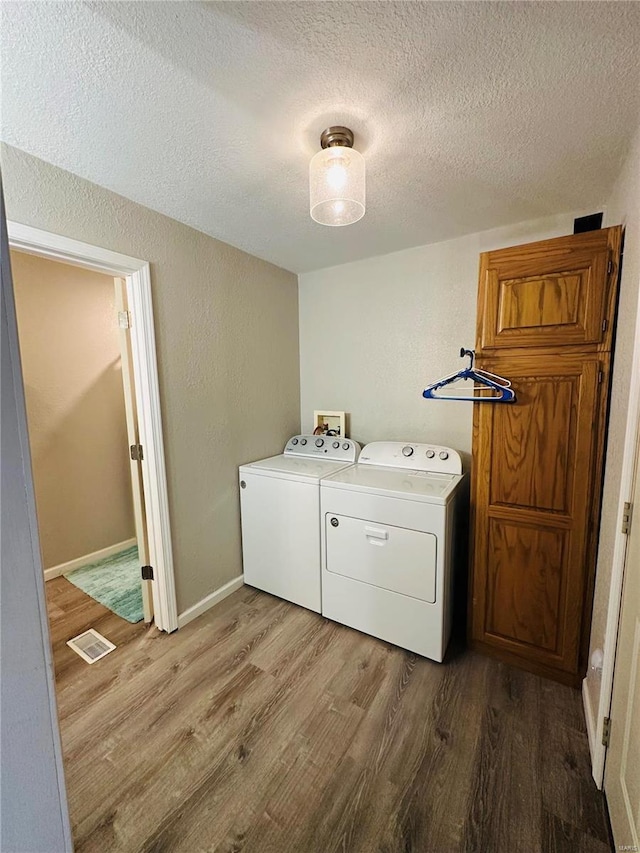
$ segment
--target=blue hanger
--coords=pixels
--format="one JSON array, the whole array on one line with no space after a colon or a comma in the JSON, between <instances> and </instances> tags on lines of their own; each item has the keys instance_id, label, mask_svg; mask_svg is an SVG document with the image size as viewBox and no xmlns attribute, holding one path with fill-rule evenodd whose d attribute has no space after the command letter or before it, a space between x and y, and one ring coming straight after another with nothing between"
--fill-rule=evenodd
<instances>
[{"instance_id":1,"label":"blue hanger","mask_svg":"<svg viewBox=\"0 0 640 853\"><path fill-rule=\"evenodd\" d=\"M473 351L461 348L460 357L468 356L470 360L469 366L430 385L423 392L423 397L428 399L499 403L516 402L516 396L511 387L511 382L502 377L479 368L473 368L474 355ZM450 395L444 394L440 395L435 392L439 389L462 380L471 380L474 384L473 393L469 395ZM482 390L490 390L494 392L490 395L482 395Z\"/></svg>"}]
</instances>

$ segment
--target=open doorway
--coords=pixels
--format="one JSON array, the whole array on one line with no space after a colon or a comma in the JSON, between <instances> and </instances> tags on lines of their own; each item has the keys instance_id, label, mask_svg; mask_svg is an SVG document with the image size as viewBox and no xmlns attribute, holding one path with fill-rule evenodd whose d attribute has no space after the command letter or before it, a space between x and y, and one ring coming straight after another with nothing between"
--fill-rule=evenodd
<instances>
[{"instance_id":1,"label":"open doorway","mask_svg":"<svg viewBox=\"0 0 640 853\"><path fill-rule=\"evenodd\" d=\"M127 633L125 624L150 623L153 617L150 583L141 578L141 567L148 565L144 508L138 452L138 435L125 283L124 279L13 249L11 256L41 548L53 642L58 646L92 627L117 641ZM130 460L129 445L135 449Z\"/></svg>"},{"instance_id":2,"label":"open doorway","mask_svg":"<svg viewBox=\"0 0 640 853\"><path fill-rule=\"evenodd\" d=\"M139 550L139 565L145 567L146 582L142 586L145 618L153 618L158 629L171 633L178 628L178 621L169 516L169 506L164 453L149 263L145 261L28 226L7 221L10 250L42 260L49 259L87 272L103 274L109 281L110 292L114 297L119 348L116 355L121 368L120 393L125 401L126 451L133 445L133 459L126 461L130 468L128 487L132 499L136 546ZM60 321L64 333L72 335L72 305Z\"/></svg>"}]
</instances>

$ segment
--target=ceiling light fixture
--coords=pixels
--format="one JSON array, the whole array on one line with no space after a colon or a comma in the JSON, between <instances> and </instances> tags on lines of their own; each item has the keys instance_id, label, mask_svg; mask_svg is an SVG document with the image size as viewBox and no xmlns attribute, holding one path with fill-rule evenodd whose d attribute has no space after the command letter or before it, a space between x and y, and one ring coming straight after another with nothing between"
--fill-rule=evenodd
<instances>
[{"instance_id":1,"label":"ceiling light fixture","mask_svg":"<svg viewBox=\"0 0 640 853\"><path fill-rule=\"evenodd\" d=\"M354 135L350 129L340 126L327 128L321 135L320 140L322 148L311 160L309 170L310 198L310 214L313 220L321 224L331 226L342 226L354 223L361 219L365 212L365 162L363 156L353 148Z\"/></svg>"}]
</instances>

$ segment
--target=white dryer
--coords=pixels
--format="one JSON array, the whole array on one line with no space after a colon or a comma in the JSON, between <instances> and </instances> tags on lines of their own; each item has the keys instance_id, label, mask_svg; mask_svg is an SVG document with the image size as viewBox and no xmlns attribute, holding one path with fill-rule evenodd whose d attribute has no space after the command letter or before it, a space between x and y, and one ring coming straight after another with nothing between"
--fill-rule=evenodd
<instances>
[{"instance_id":1,"label":"white dryer","mask_svg":"<svg viewBox=\"0 0 640 853\"><path fill-rule=\"evenodd\" d=\"M406 444L398 442L373 442L364 447L357 464L324 478L321 484L322 548L322 613L329 618L437 661L443 661L451 629L453 586L452 550L454 531L454 506L464 477L460 455L452 448L423 444Z\"/></svg>"},{"instance_id":2,"label":"white dryer","mask_svg":"<svg viewBox=\"0 0 640 853\"><path fill-rule=\"evenodd\" d=\"M319 499L321 478L340 471L357 460L360 448L356 442L345 438L308 435L297 435L287 442L283 454L242 466L239 470L241 506L244 579L245 583L317 612L321 612L320 516Z\"/></svg>"}]
</instances>

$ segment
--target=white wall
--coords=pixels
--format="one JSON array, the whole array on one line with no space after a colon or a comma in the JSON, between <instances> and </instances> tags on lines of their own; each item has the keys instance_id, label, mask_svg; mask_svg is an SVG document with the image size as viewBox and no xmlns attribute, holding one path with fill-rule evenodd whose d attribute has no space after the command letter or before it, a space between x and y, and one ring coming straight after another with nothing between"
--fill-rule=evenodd
<instances>
[{"instance_id":1,"label":"white wall","mask_svg":"<svg viewBox=\"0 0 640 853\"><path fill-rule=\"evenodd\" d=\"M567 213L463 237L301 275L299 279L301 410L302 430L310 430L314 409L342 410L351 413L350 436L364 443L377 439L425 441L447 445L469 454L471 450L472 404L426 400L421 396L425 385L468 364L459 358L460 347L474 349L479 257L480 252L572 233L575 213Z\"/></svg>"},{"instance_id":2,"label":"white wall","mask_svg":"<svg viewBox=\"0 0 640 853\"><path fill-rule=\"evenodd\" d=\"M640 284L640 128L608 202L606 220L609 225L621 223L625 225L624 253L616 335L604 487L590 647L590 653L597 648L603 649L606 641L615 642L615 637L605 638L614 545L617 532L617 516L620 497L621 476L636 317ZM587 673L587 695L595 721L606 714L599 708L600 672L589 669Z\"/></svg>"}]
</instances>

